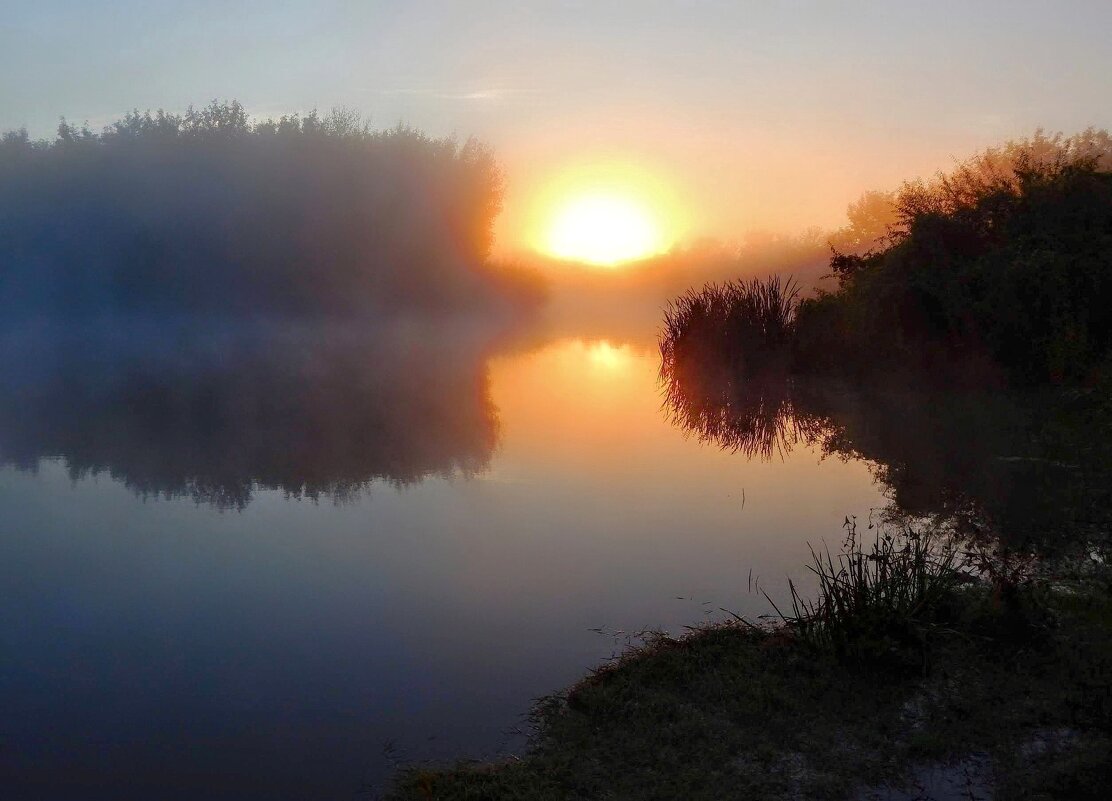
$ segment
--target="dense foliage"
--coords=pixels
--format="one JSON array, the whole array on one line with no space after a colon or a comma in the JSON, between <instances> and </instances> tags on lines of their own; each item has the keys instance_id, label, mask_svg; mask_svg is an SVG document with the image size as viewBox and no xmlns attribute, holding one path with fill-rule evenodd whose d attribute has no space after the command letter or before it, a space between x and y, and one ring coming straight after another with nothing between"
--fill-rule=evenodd
<instances>
[{"instance_id":1,"label":"dense foliage","mask_svg":"<svg viewBox=\"0 0 1112 801\"><path fill-rule=\"evenodd\" d=\"M667 314L661 348L667 371L687 353L733 368L742 364L747 381L770 366L781 370L787 340L792 372L888 372L894 367L970 374L1028 384L1093 381L1112 357L1112 193L1112 139L1107 132L1091 130L1069 138L1042 135L989 150L930 182L908 182L897 193L870 192L849 207L849 224L832 235L830 269L837 287L778 308L779 327L774 337L753 336L764 327L764 316L752 304L758 296L780 291L780 278L710 286L677 299Z\"/></svg>"},{"instance_id":2,"label":"dense foliage","mask_svg":"<svg viewBox=\"0 0 1112 801\"><path fill-rule=\"evenodd\" d=\"M435 139L406 127L374 132L353 113L339 111L252 122L238 103L215 103L182 115L133 112L98 133L62 122L54 142L34 142L22 131L6 133L0 143L0 300L5 315L136 313L275 314L363 313L402 307L457 308L491 301L500 282L484 267L502 194L501 176L489 150L474 140Z\"/></svg>"},{"instance_id":3,"label":"dense foliage","mask_svg":"<svg viewBox=\"0 0 1112 801\"><path fill-rule=\"evenodd\" d=\"M1040 137L986 152L930 183L908 183L891 198L895 221L873 248L859 253L834 251L830 264L839 288L802 302L797 315L797 357L800 368L901 364L925 367L971 363L999 366L1011 379L1031 383L1084 380L1109 359L1112 342L1112 210L1112 143L1105 132L1088 132L1068 139Z\"/></svg>"}]
</instances>

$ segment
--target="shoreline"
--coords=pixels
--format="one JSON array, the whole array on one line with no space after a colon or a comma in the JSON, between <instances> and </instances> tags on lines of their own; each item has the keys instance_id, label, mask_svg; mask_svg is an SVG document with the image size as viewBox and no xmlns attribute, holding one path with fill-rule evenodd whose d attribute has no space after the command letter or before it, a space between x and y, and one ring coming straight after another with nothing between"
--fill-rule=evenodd
<instances>
[{"instance_id":1,"label":"shoreline","mask_svg":"<svg viewBox=\"0 0 1112 801\"><path fill-rule=\"evenodd\" d=\"M1107 565L1094 561L1075 577L1050 583L1032 582L1010 588L1005 599L987 582L964 583L950 590L919 644L894 639L871 651L869 661L850 659L819 649L790 622L762 627L738 620L707 624L677 638L658 633L593 671L571 687L540 700L531 712L534 733L525 754L497 762L405 766L395 777L386 799L691 799L1054 798L1099 799L1112 776L1112 585Z\"/></svg>"}]
</instances>

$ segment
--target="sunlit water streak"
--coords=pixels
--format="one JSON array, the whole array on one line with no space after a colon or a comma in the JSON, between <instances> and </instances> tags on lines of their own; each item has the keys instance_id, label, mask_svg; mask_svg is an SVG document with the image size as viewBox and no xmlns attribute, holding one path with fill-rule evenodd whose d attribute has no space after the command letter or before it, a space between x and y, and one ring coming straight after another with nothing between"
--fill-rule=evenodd
<instances>
[{"instance_id":1,"label":"sunlit water streak","mask_svg":"<svg viewBox=\"0 0 1112 801\"><path fill-rule=\"evenodd\" d=\"M348 798L364 783L382 783L394 760L494 755L521 742L511 735L533 698L567 685L617 649L624 638L597 633L660 627L675 631L728 609L752 616L768 611L766 601L748 588L749 570L776 598L802 571L809 541L839 541L842 517L884 502L865 464L826 458L804 446L770 462L752 461L691 439L670 424L661 404L655 350L614 342L566 339L529 352L493 357L486 368L500 437L488 468L471 477L433 477L399 489L379 479L348 503L299 500L260 487L242 511L224 510L187 498L144 500L105 473L72 481L58 460L42 460L37 473L0 470L0 502L4 523L0 545L1 771L7 798Z\"/></svg>"}]
</instances>

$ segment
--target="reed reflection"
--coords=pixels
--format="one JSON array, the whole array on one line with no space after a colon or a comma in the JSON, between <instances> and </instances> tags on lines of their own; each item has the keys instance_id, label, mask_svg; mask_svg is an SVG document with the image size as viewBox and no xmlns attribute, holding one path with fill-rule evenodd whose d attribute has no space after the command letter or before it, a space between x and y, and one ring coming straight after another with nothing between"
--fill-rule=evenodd
<instances>
[{"instance_id":1,"label":"reed reflection","mask_svg":"<svg viewBox=\"0 0 1112 801\"><path fill-rule=\"evenodd\" d=\"M695 370L681 370L665 376L666 408L673 423L690 432L703 442L712 442L729 451L740 453L749 458L768 460L776 456L783 457L797 445L815 443L826 430L826 421L801 408L793 393L790 379L783 375L761 374L745 378L727 369Z\"/></svg>"},{"instance_id":2,"label":"reed reflection","mask_svg":"<svg viewBox=\"0 0 1112 801\"><path fill-rule=\"evenodd\" d=\"M1101 445L1112 431L1112 415L1096 393L1025 395L983 391L916 391L896 382L852 387L840 382L805 380L774 369L749 372L703 359L665 359L661 372L666 410L672 422L699 439L753 459L778 459L798 447L812 447L826 456L870 462L873 475L891 500L888 514L942 520L964 535L997 539L1006 531L1010 546L1051 551L1071 543L1103 541L1112 517L1112 461Z\"/></svg>"},{"instance_id":3,"label":"reed reflection","mask_svg":"<svg viewBox=\"0 0 1112 801\"><path fill-rule=\"evenodd\" d=\"M244 509L258 489L279 490L292 497L346 499L379 480L400 487L433 476L469 475L487 468L498 437L497 414L489 394L484 339L444 325L437 334L400 321L372 329L327 327L264 329L259 326L200 330L196 323L171 332L162 323L156 332L131 323L126 330L54 329L5 335L0 346L0 366L6 378L0 392L0 462L33 471L43 459L61 458L73 479L105 473L142 496L186 497L225 509Z\"/></svg>"}]
</instances>

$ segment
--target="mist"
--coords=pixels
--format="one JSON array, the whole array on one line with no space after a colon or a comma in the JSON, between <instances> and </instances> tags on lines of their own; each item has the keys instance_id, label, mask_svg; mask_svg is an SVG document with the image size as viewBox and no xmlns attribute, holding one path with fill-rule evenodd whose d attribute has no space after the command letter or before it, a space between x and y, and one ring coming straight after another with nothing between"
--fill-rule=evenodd
<instances>
[{"instance_id":1,"label":"mist","mask_svg":"<svg viewBox=\"0 0 1112 801\"><path fill-rule=\"evenodd\" d=\"M251 122L240 104L216 102L183 115L134 111L98 133L62 121L54 141L31 141L25 130L5 133L0 148L0 309L8 321L34 317L150 316L165 319L177 315L230 318L319 318L467 312L506 319L534 300L533 289L487 268L493 222L501 207L502 176L490 150L476 140L437 139L403 126L375 132L355 114L339 110Z\"/></svg>"}]
</instances>

